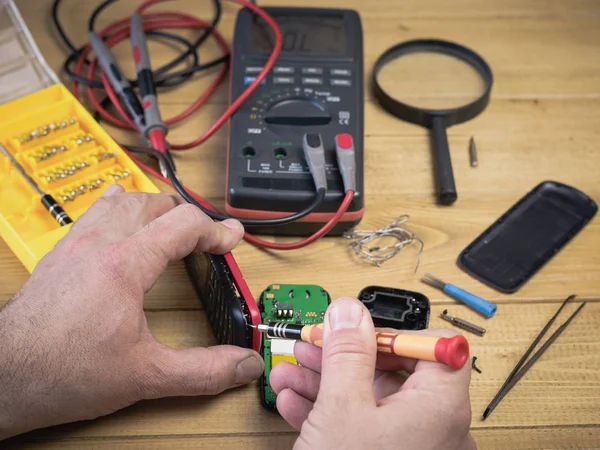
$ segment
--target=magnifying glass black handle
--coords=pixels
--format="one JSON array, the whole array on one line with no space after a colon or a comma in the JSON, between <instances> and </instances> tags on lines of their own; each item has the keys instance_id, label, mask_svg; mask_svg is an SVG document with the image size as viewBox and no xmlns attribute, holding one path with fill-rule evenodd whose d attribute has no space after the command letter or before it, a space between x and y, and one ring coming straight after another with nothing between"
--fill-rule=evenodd
<instances>
[{"instance_id":1,"label":"magnifying glass black handle","mask_svg":"<svg viewBox=\"0 0 600 450\"><path fill-rule=\"evenodd\" d=\"M444 205L452 205L457 199L457 194L448 143L446 127L446 121L444 117L437 116L432 119L431 129L433 144L433 156L437 179L438 194L439 202Z\"/></svg>"}]
</instances>

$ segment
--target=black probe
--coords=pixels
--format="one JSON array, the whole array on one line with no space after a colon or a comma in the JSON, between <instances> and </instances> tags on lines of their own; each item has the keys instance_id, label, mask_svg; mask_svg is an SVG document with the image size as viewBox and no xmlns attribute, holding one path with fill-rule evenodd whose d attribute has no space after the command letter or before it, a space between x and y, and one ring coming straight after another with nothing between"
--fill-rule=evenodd
<instances>
[{"instance_id":1,"label":"black probe","mask_svg":"<svg viewBox=\"0 0 600 450\"><path fill-rule=\"evenodd\" d=\"M41 201L46 210L48 210L54 219L62 226L72 223L73 221L70 217L50 194L47 194L42 191L34 180L27 174L25 170L8 151L8 150L0 144L0 152L9 159L12 164L17 170L26 180L30 185L41 197Z\"/></svg>"}]
</instances>

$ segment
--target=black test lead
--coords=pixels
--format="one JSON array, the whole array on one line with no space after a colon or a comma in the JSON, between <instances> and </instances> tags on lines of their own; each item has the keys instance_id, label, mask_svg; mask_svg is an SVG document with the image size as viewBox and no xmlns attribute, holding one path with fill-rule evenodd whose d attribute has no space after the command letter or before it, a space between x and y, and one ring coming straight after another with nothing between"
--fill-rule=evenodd
<instances>
[{"instance_id":1,"label":"black test lead","mask_svg":"<svg viewBox=\"0 0 600 450\"><path fill-rule=\"evenodd\" d=\"M8 151L4 146L0 145L0 151L11 163L24 178L33 189L40 195L42 203L45 209L49 211L53 218L62 226L68 225L73 222L69 216L52 196L43 192L34 180L29 176L25 170Z\"/></svg>"}]
</instances>

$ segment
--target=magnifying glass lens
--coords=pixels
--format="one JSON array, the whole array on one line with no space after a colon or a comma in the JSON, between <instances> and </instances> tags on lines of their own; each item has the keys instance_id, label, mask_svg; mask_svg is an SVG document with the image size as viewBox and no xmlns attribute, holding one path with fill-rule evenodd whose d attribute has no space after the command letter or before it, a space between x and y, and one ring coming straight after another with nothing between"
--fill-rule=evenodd
<instances>
[{"instance_id":1,"label":"magnifying glass lens","mask_svg":"<svg viewBox=\"0 0 600 450\"><path fill-rule=\"evenodd\" d=\"M400 119L425 127L430 130L432 139L432 159L434 164L439 204L450 205L457 199L457 195L447 137L446 127L462 123L473 118L485 109L488 103L493 82L493 76L491 70L485 61L473 51L456 43L433 39L423 39L405 42L395 45L382 54L376 62L373 71L373 86L375 97L386 110Z\"/></svg>"},{"instance_id":2,"label":"magnifying glass lens","mask_svg":"<svg viewBox=\"0 0 600 450\"><path fill-rule=\"evenodd\" d=\"M485 92L488 83L473 65L458 57L448 54L431 51L424 51L404 54L389 62L381 68L377 76L378 83L389 96L400 102L417 108L433 110L441 110L458 108L471 103L481 97Z\"/></svg>"}]
</instances>

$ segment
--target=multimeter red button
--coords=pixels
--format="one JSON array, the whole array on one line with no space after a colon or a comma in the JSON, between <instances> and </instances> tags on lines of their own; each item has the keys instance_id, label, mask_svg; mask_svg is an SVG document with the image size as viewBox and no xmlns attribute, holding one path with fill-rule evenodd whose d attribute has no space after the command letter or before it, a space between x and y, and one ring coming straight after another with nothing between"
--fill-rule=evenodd
<instances>
[{"instance_id":1,"label":"multimeter red button","mask_svg":"<svg viewBox=\"0 0 600 450\"><path fill-rule=\"evenodd\" d=\"M342 149L351 149L353 145L352 135L345 133L341 134L338 134L336 137L337 145Z\"/></svg>"}]
</instances>

